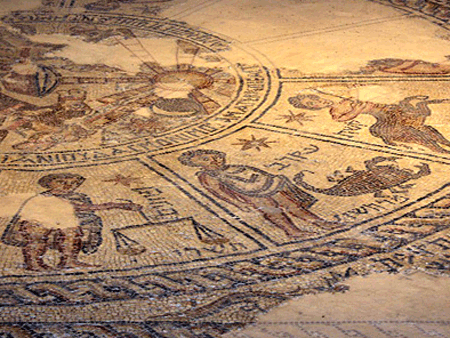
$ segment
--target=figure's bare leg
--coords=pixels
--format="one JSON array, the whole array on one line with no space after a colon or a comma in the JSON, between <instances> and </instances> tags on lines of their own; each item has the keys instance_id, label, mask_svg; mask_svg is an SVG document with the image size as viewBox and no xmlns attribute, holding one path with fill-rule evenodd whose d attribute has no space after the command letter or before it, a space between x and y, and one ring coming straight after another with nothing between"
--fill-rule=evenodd
<instances>
[{"instance_id":1,"label":"figure's bare leg","mask_svg":"<svg viewBox=\"0 0 450 338\"><path fill-rule=\"evenodd\" d=\"M47 271L52 269L50 267L44 263L43 258L49 247L48 241L51 230L46 229L39 226L29 225L22 225L21 231L27 240L25 245L22 250L25 266L26 269L32 271Z\"/></svg>"},{"instance_id":2,"label":"figure's bare leg","mask_svg":"<svg viewBox=\"0 0 450 338\"><path fill-rule=\"evenodd\" d=\"M56 236L55 234L54 246L54 250L55 249L59 252L60 256L60 260L58 264L58 268L64 267L66 265L67 259L64 248L65 244L66 237L62 230L58 228Z\"/></svg>"},{"instance_id":3,"label":"figure's bare leg","mask_svg":"<svg viewBox=\"0 0 450 338\"><path fill-rule=\"evenodd\" d=\"M296 227L288 216L283 212L265 212L261 210L263 217L285 232L287 236L296 238L301 237L307 236L313 234L313 232L307 231L303 231Z\"/></svg>"},{"instance_id":4,"label":"figure's bare leg","mask_svg":"<svg viewBox=\"0 0 450 338\"><path fill-rule=\"evenodd\" d=\"M322 218L321 218L307 210L297 209L291 209L290 208L289 213L298 218L311 224L323 229L334 229L342 226L342 224L341 223L328 221Z\"/></svg>"},{"instance_id":5,"label":"figure's bare leg","mask_svg":"<svg viewBox=\"0 0 450 338\"><path fill-rule=\"evenodd\" d=\"M79 261L78 256L81 250L82 242L81 243L82 235L82 230L78 227L74 228L70 228L62 230L62 241L59 245L58 249L61 253L61 259L58 265L58 268L88 267L92 267L93 265Z\"/></svg>"},{"instance_id":6,"label":"figure's bare leg","mask_svg":"<svg viewBox=\"0 0 450 338\"><path fill-rule=\"evenodd\" d=\"M333 229L342 226L340 223L332 222L326 220L313 213L304 207L296 200L296 196L292 194L288 191L283 191L274 195L273 198L278 202L280 206L284 209L290 214L312 226L317 226L324 229Z\"/></svg>"},{"instance_id":7,"label":"figure's bare leg","mask_svg":"<svg viewBox=\"0 0 450 338\"><path fill-rule=\"evenodd\" d=\"M292 221L289 217L280 207L276 201L269 198L255 198L253 202L257 203L252 203L254 208L262 214L264 218L268 220L276 226L281 229L285 232L287 236L292 237L301 237L308 236L314 233L309 231L304 231L298 228Z\"/></svg>"},{"instance_id":8,"label":"figure's bare leg","mask_svg":"<svg viewBox=\"0 0 450 338\"><path fill-rule=\"evenodd\" d=\"M45 271L52 270L50 266L46 265L43 260L43 256L46 252L48 248L47 243L33 243L25 246L22 250L26 270L35 271Z\"/></svg>"}]
</instances>

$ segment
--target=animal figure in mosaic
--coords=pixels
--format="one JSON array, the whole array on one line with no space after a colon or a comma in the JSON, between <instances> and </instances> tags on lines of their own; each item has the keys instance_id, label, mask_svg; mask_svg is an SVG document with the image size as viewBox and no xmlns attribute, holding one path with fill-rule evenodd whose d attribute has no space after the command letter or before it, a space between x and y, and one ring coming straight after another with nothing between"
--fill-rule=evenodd
<instances>
[{"instance_id":1,"label":"animal figure in mosaic","mask_svg":"<svg viewBox=\"0 0 450 338\"><path fill-rule=\"evenodd\" d=\"M289 102L296 107L313 110L317 110L328 108L333 120L341 122L351 121L361 114L366 114L375 117L376 121L369 129L370 133L374 136L382 139L385 144L396 146L398 142L416 144L426 147L433 151L441 153L450 153L450 151L442 146L450 147L450 141L443 136L438 130L431 126L425 124L426 119L432 112L428 105L432 104L449 103L450 99L443 99L429 100L428 96L414 96L408 97L396 104L381 104L340 97L340 101L336 103L319 95L311 94L307 95L300 95L290 98Z\"/></svg>"},{"instance_id":2,"label":"animal figure in mosaic","mask_svg":"<svg viewBox=\"0 0 450 338\"><path fill-rule=\"evenodd\" d=\"M308 210L317 201L314 197L298 188L286 177L282 175L274 175L260 169L245 165L226 165L226 154L220 151L200 149L183 153L179 158L180 163L188 166L202 168L197 174L200 184L212 195L244 211L257 211L267 220L285 232L287 236L295 238L307 236L324 229L332 229L341 226L341 224L327 221ZM301 225L297 226L290 216L297 218Z\"/></svg>"},{"instance_id":3,"label":"animal figure in mosaic","mask_svg":"<svg viewBox=\"0 0 450 338\"><path fill-rule=\"evenodd\" d=\"M388 161L395 162L396 158L388 158L379 156L364 162L366 168L363 170L354 170L350 168L346 172L352 172L350 176L343 177L332 187L324 189L318 188L311 185L304 181L304 172L298 173L293 179L296 184L307 190L322 194L338 196L354 196L372 193L380 193L384 190L389 190L394 193L398 193L397 187L407 189L412 185L404 185L408 182L430 174L431 172L428 164L424 163L416 166L420 169L416 173L409 169L401 168L394 163L380 165L380 163Z\"/></svg>"}]
</instances>

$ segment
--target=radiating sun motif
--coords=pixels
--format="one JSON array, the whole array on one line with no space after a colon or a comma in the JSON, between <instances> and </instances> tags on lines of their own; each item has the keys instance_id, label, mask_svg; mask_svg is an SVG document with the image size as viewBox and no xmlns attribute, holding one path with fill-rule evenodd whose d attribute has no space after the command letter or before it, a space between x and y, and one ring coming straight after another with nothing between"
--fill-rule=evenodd
<instances>
[{"instance_id":1,"label":"radiating sun motif","mask_svg":"<svg viewBox=\"0 0 450 338\"><path fill-rule=\"evenodd\" d=\"M59 101L55 104L42 107L10 98L11 104L4 106L0 112L7 117L0 122L0 131L5 134L3 138L12 148L20 150L42 151L64 144L100 139L100 145L110 145L167 131L206 118L228 103L237 90L235 76L226 71L226 62L214 54L214 61L209 61L213 53L194 43L167 38L166 45L171 47L162 51L152 47L153 40L148 38L144 44L130 29L115 30L98 28L95 32L97 38L95 43L103 43L129 54L140 66L140 71L131 75L123 69L102 64L90 65L81 65L65 58L55 57L50 60L44 56L50 50L60 50L64 56L64 46L31 42L26 46L14 46L18 50L11 58L10 72L0 77L6 95L19 94L37 98L52 97ZM80 27L71 33L90 42L92 28ZM75 115L69 113L75 106L80 112ZM159 52L158 59L163 60L164 65L156 60L155 51ZM65 88L66 92L62 93L60 88Z\"/></svg>"}]
</instances>

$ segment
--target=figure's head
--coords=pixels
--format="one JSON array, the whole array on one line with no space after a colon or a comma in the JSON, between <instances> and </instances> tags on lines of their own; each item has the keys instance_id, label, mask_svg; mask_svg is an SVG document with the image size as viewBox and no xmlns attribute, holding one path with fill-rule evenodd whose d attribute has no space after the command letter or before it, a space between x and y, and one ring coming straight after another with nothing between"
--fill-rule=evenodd
<instances>
[{"instance_id":1,"label":"figure's head","mask_svg":"<svg viewBox=\"0 0 450 338\"><path fill-rule=\"evenodd\" d=\"M333 106L333 101L324 98L318 95L314 94L308 94L304 95L300 94L289 98L288 101L293 107L297 108L301 108L311 110L318 110L329 107Z\"/></svg>"},{"instance_id":2,"label":"figure's head","mask_svg":"<svg viewBox=\"0 0 450 338\"><path fill-rule=\"evenodd\" d=\"M61 173L59 174L50 174L43 177L38 180L38 184L47 189L53 192L58 193L68 193L73 191L79 187L86 179L82 176L77 174L65 173Z\"/></svg>"},{"instance_id":3,"label":"figure's head","mask_svg":"<svg viewBox=\"0 0 450 338\"><path fill-rule=\"evenodd\" d=\"M188 151L183 153L178 159L181 163L187 166L196 167L200 167L204 169L211 170L216 170L222 168L225 164L225 160L226 154L222 152L213 150L209 150L197 149L199 150Z\"/></svg>"}]
</instances>

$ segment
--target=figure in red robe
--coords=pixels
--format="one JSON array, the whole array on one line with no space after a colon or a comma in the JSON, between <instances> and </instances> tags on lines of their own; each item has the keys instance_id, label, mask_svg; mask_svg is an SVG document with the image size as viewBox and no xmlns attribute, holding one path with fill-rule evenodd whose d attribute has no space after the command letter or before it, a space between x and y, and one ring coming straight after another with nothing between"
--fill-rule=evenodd
<instances>
[{"instance_id":1,"label":"figure in red robe","mask_svg":"<svg viewBox=\"0 0 450 338\"><path fill-rule=\"evenodd\" d=\"M197 175L200 182L205 189L214 196L231 204L243 211L257 211L267 220L282 230L290 237L304 237L319 232L323 229L332 229L341 225L336 223L327 221L308 210L317 201L314 197L297 187L285 175L274 175L260 169L245 165L232 165L226 164L225 153L213 150L195 150L183 153L179 158L180 163L188 166L201 168ZM291 215L299 220L298 225L293 222Z\"/></svg>"}]
</instances>

